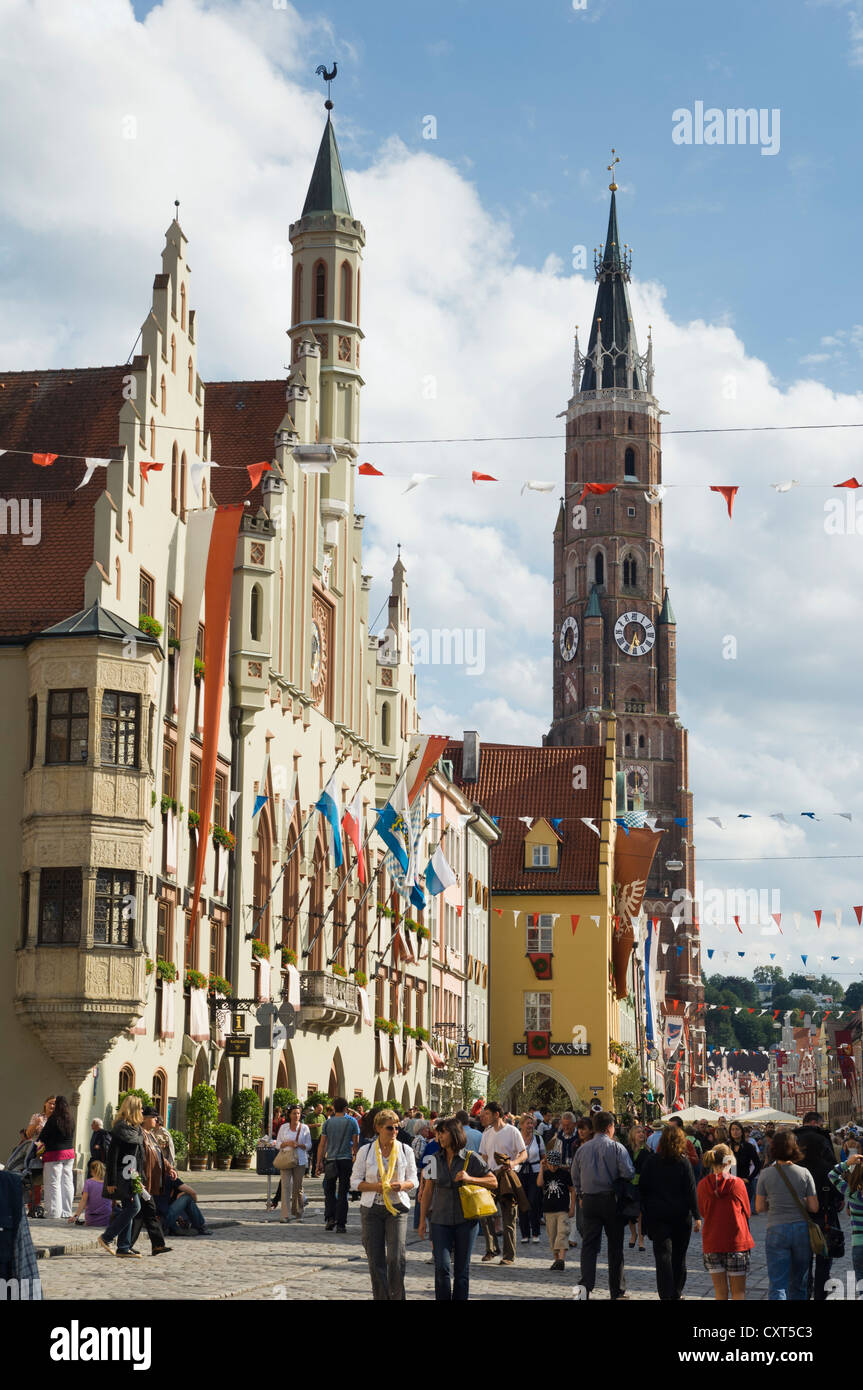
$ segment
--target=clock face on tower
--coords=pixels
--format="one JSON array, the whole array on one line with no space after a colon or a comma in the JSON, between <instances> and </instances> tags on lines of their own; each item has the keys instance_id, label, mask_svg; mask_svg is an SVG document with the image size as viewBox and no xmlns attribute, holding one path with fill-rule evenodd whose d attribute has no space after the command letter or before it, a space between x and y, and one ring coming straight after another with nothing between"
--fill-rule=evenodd
<instances>
[{"instance_id":1,"label":"clock face on tower","mask_svg":"<svg viewBox=\"0 0 863 1390\"><path fill-rule=\"evenodd\" d=\"M627 797L632 799L642 797L642 804L647 795L648 785L648 770L645 765L628 766L625 770L625 781Z\"/></svg>"},{"instance_id":2,"label":"clock face on tower","mask_svg":"<svg viewBox=\"0 0 863 1390\"><path fill-rule=\"evenodd\" d=\"M575 656L578 644L579 634L578 625L574 617L569 616L562 623L559 635L559 647L561 655L565 661L571 661Z\"/></svg>"},{"instance_id":3,"label":"clock face on tower","mask_svg":"<svg viewBox=\"0 0 863 1390\"><path fill-rule=\"evenodd\" d=\"M641 656L649 652L654 645L656 635L654 626L647 616L637 611L628 611L620 615L615 624L614 631L615 640L620 649L628 655Z\"/></svg>"}]
</instances>

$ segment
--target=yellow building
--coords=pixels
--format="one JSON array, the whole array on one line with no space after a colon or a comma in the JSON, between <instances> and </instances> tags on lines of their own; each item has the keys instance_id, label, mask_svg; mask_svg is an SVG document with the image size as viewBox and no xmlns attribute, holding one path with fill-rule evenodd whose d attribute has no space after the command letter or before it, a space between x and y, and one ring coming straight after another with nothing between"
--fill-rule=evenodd
<instances>
[{"instance_id":1,"label":"yellow building","mask_svg":"<svg viewBox=\"0 0 863 1390\"><path fill-rule=\"evenodd\" d=\"M558 1083L568 1094L571 1104L585 1110L595 1096L606 1108L613 1108L613 1085L621 1067L611 1058L622 1031L612 977L613 857L615 826L615 719L609 717L601 744L590 747L547 747L481 746L476 733L466 732L463 742L450 744L446 753L462 791L484 806L500 827L501 840L491 851L491 933L489 987L491 1074L502 1081L502 1094L514 1104L522 1090L530 1100L540 1100Z\"/></svg>"}]
</instances>

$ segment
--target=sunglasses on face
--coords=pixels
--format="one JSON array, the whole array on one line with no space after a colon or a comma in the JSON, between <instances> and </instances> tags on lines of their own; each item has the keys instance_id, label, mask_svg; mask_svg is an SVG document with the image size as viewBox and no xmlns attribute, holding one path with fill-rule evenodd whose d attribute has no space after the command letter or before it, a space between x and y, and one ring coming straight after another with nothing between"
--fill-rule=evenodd
<instances>
[{"instance_id":1,"label":"sunglasses on face","mask_svg":"<svg viewBox=\"0 0 863 1390\"><path fill-rule=\"evenodd\" d=\"M398 1127L396 1125L389 1124L381 1127L387 1131L396 1132Z\"/></svg>"}]
</instances>

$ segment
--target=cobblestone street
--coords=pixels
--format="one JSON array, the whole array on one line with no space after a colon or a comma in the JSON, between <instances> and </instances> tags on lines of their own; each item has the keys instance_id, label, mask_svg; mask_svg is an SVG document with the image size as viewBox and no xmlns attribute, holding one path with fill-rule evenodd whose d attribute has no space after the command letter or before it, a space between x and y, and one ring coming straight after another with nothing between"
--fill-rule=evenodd
<instances>
[{"instance_id":1,"label":"cobblestone street","mask_svg":"<svg viewBox=\"0 0 863 1390\"><path fill-rule=\"evenodd\" d=\"M40 1274L46 1299L213 1299L368 1300L370 1283L361 1242L358 1204L351 1203L347 1235L324 1232L320 1181L307 1183L310 1200L303 1223L278 1224L278 1212L264 1212L265 1180L252 1175L206 1173L189 1176L199 1193L202 1209L215 1228L211 1238L189 1236L171 1240L172 1253L155 1261L149 1255L145 1231L137 1243L144 1256L140 1261L118 1261L95 1246L98 1231L45 1221L31 1222L35 1244L62 1246L74 1252L40 1259ZM517 1245L517 1265L511 1269L480 1262L484 1246L479 1238L472 1265L471 1295L476 1300L551 1300L572 1297L578 1281L579 1251L571 1251L566 1273L554 1273L544 1230L539 1244ZM408 1299L434 1299L430 1243L419 1241L411 1228L408 1236L407 1287ZM628 1250L628 1236L625 1249L627 1293L631 1299L656 1300L654 1265L649 1241L645 1253ZM747 1291L748 1299L767 1299L767 1282L763 1254L766 1217L752 1218L756 1245ZM701 1264L700 1237L692 1236L685 1299L713 1300L712 1282ZM851 1268L849 1235L845 1216L847 1254L832 1267L847 1299L846 1274ZM607 1300L607 1264L603 1245L594 1299Z\"/></svg>"}]
</instances>

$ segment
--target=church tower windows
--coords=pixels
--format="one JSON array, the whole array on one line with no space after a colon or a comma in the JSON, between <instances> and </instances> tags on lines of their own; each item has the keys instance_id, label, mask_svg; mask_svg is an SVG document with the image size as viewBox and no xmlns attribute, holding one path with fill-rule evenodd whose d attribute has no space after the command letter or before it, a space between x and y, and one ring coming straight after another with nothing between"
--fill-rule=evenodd
<instances>
[{"instance_id":1,"label":"church tower windows","mask_svg":"<svg viewBox=\"0 0 863 1390\"><path fill-rule=\"evenodd\" d=\"M384 702L381 707L381 745L383 749L386 749L390 741L390 706L389 702Z\"/></svg>"},{"instance_id":2,"label":"church tower windows","mask_svg":"<svg viewBox=\"0 0 863 1390\"><path fill-rule=\"evenodd\" d=\"M603 551L597 551L594 557L594 572L593 581L597 587L603 587L605 583L605 559Z\"/></svg>"},{"instance_id":3,"label":"church tower windows","mask_svg":"<svg viewBox=\"0 0 863 1390\"><path fill-rule=\"evenodd\" d=\"M629 479L637 478L636 465L636 459L635 450L631 448L627 448L625 454L625 477Z\"/></svg>"},{"instance_id":4,"label":"church tower windows","mask_svg":"<svg viewBox=\"0 0 863 1390\"><path fill-rule=\"evenodd\" d=\"M262 593L260 585L256 584L252 587L250 599L250 635L253 641L260 641L261 635L261 623Z\"/></svg>"},{"instance_id":5,"label":"church tower windows","mask_svg":"<svg viewBox=\"0 0 863 1390\"><path fill-rule=\"evenodd\" d=\"M302 314L303 267L300 263L295 267L294 276L293 305L292 308L292 324L296 324L301 320Z\"/></svg>"},{"instance_id":6,"label":"church tower windows","mask_svg":"<svg viewBox=\"0 0 863 1390\"><path fill-rule=\"evenodd\" d=\"M172 333L170 352L170 365L172 374L176 372L176 337Z\"/></svg>"},{"instance_id":7,"label":"church tower windows","mask_svg":"<svg viewBox=\"0 0 863 1390\"><path fill-rule=\"evenodd\" d=\"M162 415L164 416L166 412L166 381L164 376L162 376L160 386L160 406Z\"/></svg>"},{"instance_id":8,"label":"church tower windows","mask_svg":"<svg viewBox=\"0 0 863 1390\"><path fill-rule=\"evenodd\" d=\"M190 395L194 393L194 366L192 357L190 356L188 360L187 369L188 378L187 381L187 388Z\"/></svg>"},{"instance_id":9,"label":"church tower windows","mask_svg":"<svg viewBox=\"0 0 863 1390\"><path fill-rule=\"evenodd\" d=\"M318 261L315 265L313 272L313 305L314 311L313 318L322 319L326 318L326 293L327 287L326 282L327 276L326 267L323 261Z\"/></svg>"},{"instance_id":10,"label":"church tower windows","mask_svg":"<svg viewBox=\"0 0 863 1390\"><path fill-rule=\"evenodd\" d=\"M624 588L635 588L637 584L637 560L630 551L624 558L623 563L623 584Z\"/></svg>"},{"instance_id":11,"label":"church tower windows","mask_svg":"<svg viewBox=\"0 0 863 1390\"><path fill-rule=\"evenodd\" d=\"M349 262L346 260L342 262L340 273L340 312L342 320L350 323L352 315L352 272Z\"/></svg>"}]
</instances>

